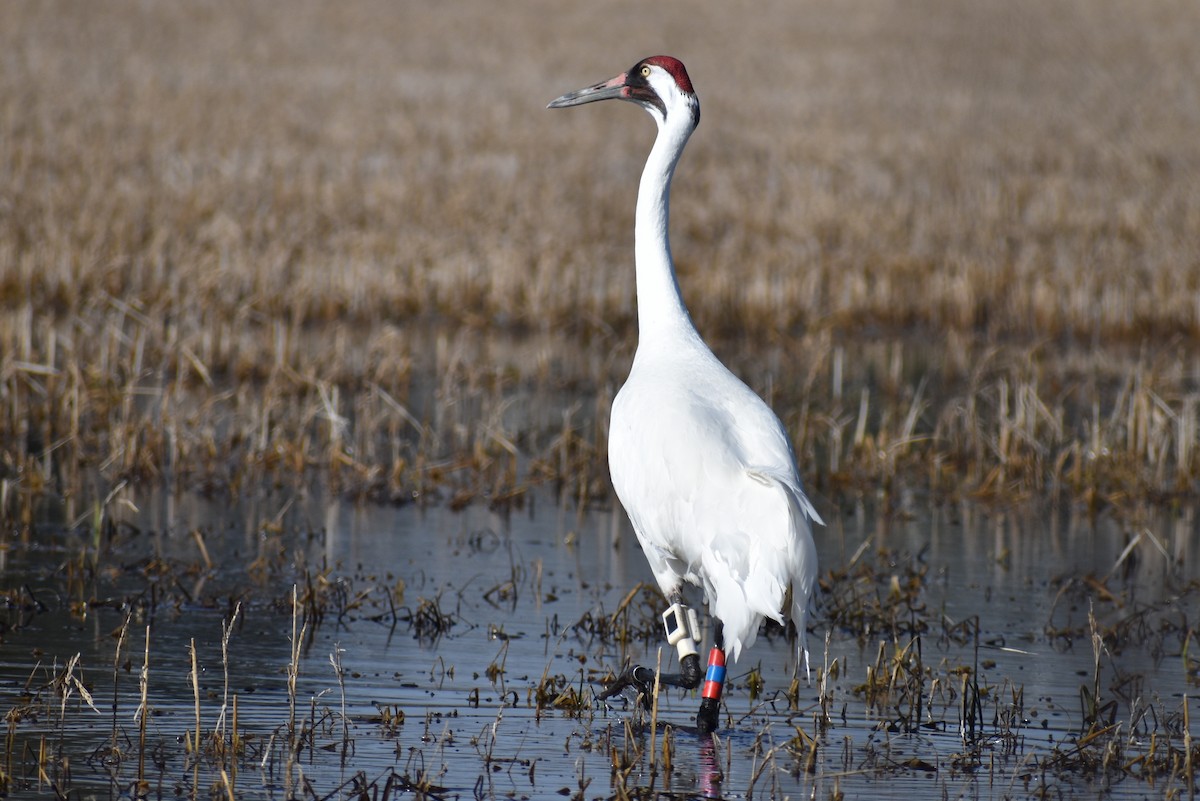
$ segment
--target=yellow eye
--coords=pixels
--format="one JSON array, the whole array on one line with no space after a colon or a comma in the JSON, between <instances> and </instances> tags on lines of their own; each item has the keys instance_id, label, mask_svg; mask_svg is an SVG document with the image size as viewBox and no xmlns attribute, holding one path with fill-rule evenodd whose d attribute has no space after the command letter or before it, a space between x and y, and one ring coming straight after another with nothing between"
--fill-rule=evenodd
<instances>
[{"instance_id":1,"label":"yellow eye","mask_svg":"<svg viewBox=\"0 0 1200 801\"><path fill-rule=\"evenodd\" d=\"M651 69L648 65L644 65L641 69L641 73L643 77L649 77L651 73Z\"/></svg>"}]
</instances>

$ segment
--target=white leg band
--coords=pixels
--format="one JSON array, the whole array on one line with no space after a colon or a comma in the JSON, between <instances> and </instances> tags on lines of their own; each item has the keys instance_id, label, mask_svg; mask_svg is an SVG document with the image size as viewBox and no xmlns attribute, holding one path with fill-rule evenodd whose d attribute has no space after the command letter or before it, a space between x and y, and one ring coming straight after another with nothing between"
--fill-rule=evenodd
<instances>
[{"instance_id":1,"label":"white leg band","mask_svg":"<svg viewBox=\"0 0 1200 801\"><path fill-rule=\"evenodd\" d=\"M662 615L668 643L677 646L678 654L681 661L686 656L698 654L697 642L700 638L698 620L695 610L676 602Z\"/></svg>"}]
</instances>

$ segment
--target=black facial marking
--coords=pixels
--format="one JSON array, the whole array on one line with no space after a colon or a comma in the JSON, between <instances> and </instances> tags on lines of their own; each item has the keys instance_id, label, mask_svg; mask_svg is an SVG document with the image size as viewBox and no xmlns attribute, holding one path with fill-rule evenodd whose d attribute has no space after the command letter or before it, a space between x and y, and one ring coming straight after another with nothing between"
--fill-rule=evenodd
<instances>
[{"instance_id":1,"label":"black facial marking","mask_svg":"<svg viewBox=\"0 0 1200 801\"><path fill-rule=\"evenodd\" d=\"M643 61L635 65L626 75L626 95L631 99L650 104L657 108L665 119L667 113L665 104L650 84L643 73L643 69L647 66L647 62Z\"/></svg>"}]
</instances>

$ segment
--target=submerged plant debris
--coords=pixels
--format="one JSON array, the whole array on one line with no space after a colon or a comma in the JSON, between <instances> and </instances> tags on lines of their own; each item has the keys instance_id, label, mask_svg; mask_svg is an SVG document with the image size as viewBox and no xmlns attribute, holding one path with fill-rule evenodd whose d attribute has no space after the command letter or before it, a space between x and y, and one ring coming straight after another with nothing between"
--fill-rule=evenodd
<instances>
[{"instance_id":1,"label":"submerged plant debris","mask_svg":"<svg viewBox=\"0 0 1200 801\"><path fill-rule=\"evenodd\" d=\"M909 522L889 522L868 508L834 520L819 541L823 569L814 629L811 679L799 672L791 633L770 625L730 675L717 736L700 737L693 723L698 701L688 693L664 692L650 713L635 703L597 703L596 689L629 659L671 668L671 649L661 651L661 599L629 531L621 532L615 512L569 512L546 501L523 513L359 506L327 496L266 493L233 509L199 495L124 491L118 519L99 529L58 518L41 521L34 536L5 538L0 631L0 712L7 722L0 791L75 797L122 794L140 797L493 798L809 797L942 795L996 798L1187 796L1196 790L1193 713L1200 669L1195 647L1200 591L1191 555L1198 532L1163 518L1133 537L1109 517L1094 522L1037 508L997 515L970 505L928 508Z\"/></svg>"}]
</instances>

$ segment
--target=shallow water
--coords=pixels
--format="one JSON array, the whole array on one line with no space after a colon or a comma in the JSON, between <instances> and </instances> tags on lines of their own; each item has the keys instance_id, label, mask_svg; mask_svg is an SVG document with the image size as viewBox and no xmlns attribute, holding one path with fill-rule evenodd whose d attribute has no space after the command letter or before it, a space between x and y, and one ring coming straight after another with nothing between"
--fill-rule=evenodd
<instances>
[{"instance_id":1,"label":"shallow water","mask_svg":"<svg viewBox=\"0 0 1200 801\"><path fill-rule=\"evenodd\" d=\"M447 797L606 797L633 792L736 797L967 797L1159 797L1184 780L1168 770L1150 782L1136 774L1152 734L1159 750L1181 747L1184 693L1193 693L1197 670L1185 647L1194 625L1197 526L1190 514L1166 512L1130 533L1110 519L1088 520L1054 508L994 513L967 505L921 510L899 519L878 517L866 506L841 510L817 536L826 594L809 638L814 672L791 710L786 695L795 664L795 648L779 633L763 636L730 672L721 729L714 740L694 733L695 698L676 692L661 696L652 752L661 760L664 737L671 745L671 768L649 765L651 734L631 709L539 707L536 689L549 679L585 695L627 655L653 666L659 641L658 609L649 594L636 594L617 621L633 631L624 647L598 622L611 619L631 590L652 578L620 512L571 510L538 496L520 510L360 506L334 499L275 491L228 505L190 494L124 494L114 528L75 526L76 510L50 507L35 534L6 541L0 555L7 608L0 651L0 690L10 726L3 766L15 789L102 798L136 790L140 754L148 796L228 796L265 798L346 796L366 786L383 798L418 792ZM870 703L863 686L883 647L883 667L920 655L920 694L895 691ZM1100 727L1120 724L1107 770L1084 764L1085 701L1099 687ZM293 583L304 608L293 730L304 731L294 760L287 757ZM961 736L963 668L972 668L983 694L973 739ZM227 761L210 744L224 705L227 737L235 694L242 752ZM833 599L854 595L879 613L829 625ZM143 747L135 714L149 628L148 715ZM193 759L187 742L197 723L188 643L195 641L202 749ZM1118 631L1100 653L1097 685L1088 610L1100 631ZM828 724L818 727L823 666L837 664L825 687ZM222 626L241 602L228 642L228 683L222 658ZM764 686L752 694L748 674L757 666ZM78 652L74 684L63 669ZM831 568L851 578L828 583Z\"/></svg>"}]
</instances>

